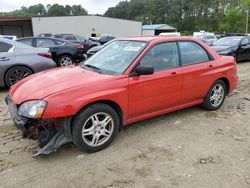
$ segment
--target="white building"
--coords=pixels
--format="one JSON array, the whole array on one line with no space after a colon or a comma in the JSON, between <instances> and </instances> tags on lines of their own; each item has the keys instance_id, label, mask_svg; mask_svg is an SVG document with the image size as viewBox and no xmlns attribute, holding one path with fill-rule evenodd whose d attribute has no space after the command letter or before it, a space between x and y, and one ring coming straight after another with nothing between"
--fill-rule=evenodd
<instances>
[{"instance_id":1,"label":"white building","mask_svg":"<svg viewBox=\"0 0 250 188\"><path fill-rule=\"evenodd\" d=\"M41 33L50 33L54 34L63 33L70 33L87 37L103 34L108 34L112 35L116 37L121 37L142 36L142 23L134 21L119 19L105 17L99 16L61 16L59 17L33 17L32 20L33 35L35 36Z\"/></svg>"}]
</instances>

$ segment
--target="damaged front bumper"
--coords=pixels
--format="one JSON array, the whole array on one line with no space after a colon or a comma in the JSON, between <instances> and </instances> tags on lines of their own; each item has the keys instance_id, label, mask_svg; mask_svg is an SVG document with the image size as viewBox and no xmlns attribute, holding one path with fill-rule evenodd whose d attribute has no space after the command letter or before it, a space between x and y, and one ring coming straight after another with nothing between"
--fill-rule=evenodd
<instances>
[{"instance_id":1,"label":"damaged front bumper","mask_svg":"<svg viewBox=\"0 0 250 188\"><path fill-rule=\"evenodd\" d=\"M18 113L18 105L14 104L9 95L5 99L6 103L8 106L11 115L17 128L22 131L23 137L25 138L29 138L34 139L39 141L39 146L33 155L35 157L44 154L48 154L56 151L62 145L67 143L72 142L72 138L70 126L71 121L72 117L53 119L33 119L19 116Z\"/></svg>"}]
</instances>

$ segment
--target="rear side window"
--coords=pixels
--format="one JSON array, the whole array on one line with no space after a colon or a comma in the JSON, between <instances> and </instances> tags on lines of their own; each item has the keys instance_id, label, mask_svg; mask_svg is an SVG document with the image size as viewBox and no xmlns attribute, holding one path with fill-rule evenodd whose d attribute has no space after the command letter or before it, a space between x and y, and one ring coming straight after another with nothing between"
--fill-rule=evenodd
<instances>
[{"instance_id":1,"label":"rear side window","mask_svg":"<svg viewBox=\"0 0 250 188\"><path fill-rule=\"evenodd\" d=\"M27 45L32 46L32 39L23 39L18 41L20 42Z\"/></svg>"},{"instance_id":2,"label":"rear side window","mask_svg":"<svg viewBox=\"0 0 250 188\"><path fill-rule=\"evenodd\" d=\"M62 45L66 42L63 41L57 40L53 41L57 44L55 45Z\"/></svg>"},{"instance_id":3,"label":"rear side window","mask_svg":"<svg viewBox=\"0 0 250 188\"><path fill-rule=\"evenodd\" d=\"M49 39L37 39L37 47L50 47L55 45L53 41Z\"/></svg>"},{"instance_id":4,"label":"rear side window","mask_svg":"<svg viewBox=\"0 0 250 188\"><path fill-rule=\"evenodd\" d=\"M246 45L250 43L249 42L248 38L244 38L241 43L242 45Z\"/></svg>"},{"instance_id":5,"label":"rear side window","mask_svg":"<svg viewBox=\"0 0 250 188\"><path fill-rule=\"evenodd\" d=\"M1 42L0 43L0 52L8 52L13 46L7 43Z\"/></svg>"},{"instance_id":6,"label":"rear side window","mask_svg":"<svg viewBox=\"0 0 250 188\"><path fill-rule=\"evenodd\" d=\"M73 36L69 36L65 37L65 40L75 40L77 39Z\"/></svg>"},{"instance_id":7,"label":"rear side window","mask_svg":"<svg viewBox=\"0 0 250 188\"><path fill-rule=\"evenodd\" d=\"M184 66L201 63L204 62L210 61L210 59L207 53L201 46L196 43L192 42L179 42L180 54L181 54L182 64Z\"/></svg>"}]
</instances>

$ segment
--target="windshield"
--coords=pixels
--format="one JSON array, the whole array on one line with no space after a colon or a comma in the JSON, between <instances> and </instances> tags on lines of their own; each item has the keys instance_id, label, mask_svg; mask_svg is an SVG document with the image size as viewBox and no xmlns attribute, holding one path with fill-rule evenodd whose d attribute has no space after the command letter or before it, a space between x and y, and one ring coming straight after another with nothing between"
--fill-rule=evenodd
<instances>
[{"instance_id":1,"label":"windshield","mask_svg":"<svg viewBox=\"0 0 250 188\"><path fill-rule=\"evenodd\" d=\"M101 50L89 59L82 65L80 65L84 68L89 68L93 70L98 70L98 72L105 74L119 75L124 73L124 72L142 51L146 46L147 44L146 42L130 41L114 41L106 47Z\"/></svg>"},{"instance_id":2,"label":"windshield","mask_svg":"<svg viewBox=\"0 0 250 188\"><path fill-rule=\"evenodd\" d=\"M242 38L243 37L227 37L220 39L213 44L213 46L238 46L240 41Z\"/></svg>"}]
</instances>

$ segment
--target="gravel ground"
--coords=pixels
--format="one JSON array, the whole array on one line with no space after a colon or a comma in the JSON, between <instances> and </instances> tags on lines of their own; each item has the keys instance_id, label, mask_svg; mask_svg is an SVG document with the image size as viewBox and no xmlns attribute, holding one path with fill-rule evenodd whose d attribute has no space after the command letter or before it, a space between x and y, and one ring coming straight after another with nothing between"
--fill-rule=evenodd
<instances>
[{"instance_id":1,"label":"gravel ground","mask_svg":"<svg viewBox=\"0 0 250 188\"><path fill-rule=\"evenodd\" d=\"M234 188L250 187L250 107L250 63L238 63L238 73L240 78L237 90L227 97L222 108L215 112L206 111L198 107L193 107L152 119L133 124L123 129L110 147L98 153L88 154L79 151L71 144L65 145L55 153L37 158L32 158L32 152L38 144L34 141L22 138L20 133L14 126L3 99L7 94L7 90L0 90L0 187L56 187L60 188L87 187L95 188L110 187L181 187L204 188L208 187L215 188L219 187Z\"/></svg>"}]
</instances>

